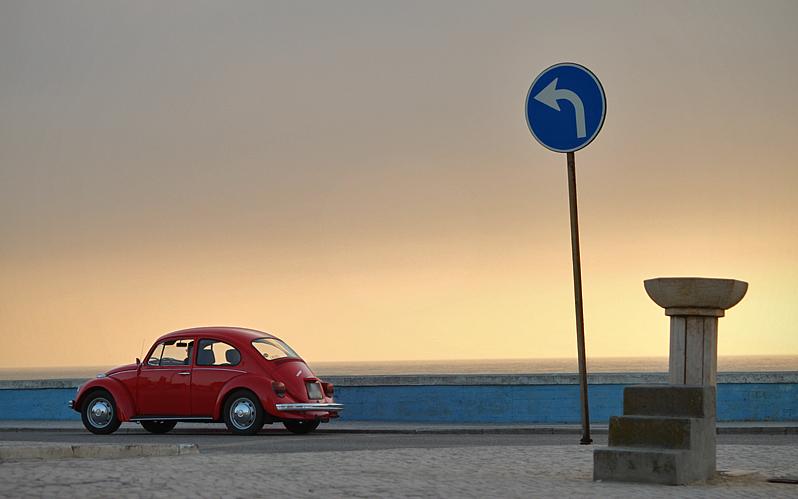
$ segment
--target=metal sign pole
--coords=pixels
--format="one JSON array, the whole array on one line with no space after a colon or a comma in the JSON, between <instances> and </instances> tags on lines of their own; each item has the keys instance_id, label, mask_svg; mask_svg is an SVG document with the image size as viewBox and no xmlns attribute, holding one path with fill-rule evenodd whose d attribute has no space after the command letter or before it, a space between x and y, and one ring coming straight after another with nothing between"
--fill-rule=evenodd
<instances>
[{"instance_id":1,"label":"metal sign pole","mask_svg":"<svg viewBox=\"0 0 798 499\"><path fill-rule=\"evenodd\" d=\"M588 400L581 277L581 266L579 245L574 152L587 146L601 130L606 112L606 100L603 88L594 74L581 65L566 62L554 65L546 69L534 80L527 93L526 106L526 121L531 133L541 145L554 152L567 153L571 223L572 247L576 317L581 409L583 431L582 444L590 444ZM567 106L560 106L560 101L569 102Z\"/></svg>"},{"instance_id":2,"label":"metal sign pole","mask_svg":"<svg viewBox=\"0 0 798 499\"><path fill-rule=\"evenodd\" d=\"M580 392L582 424L583 434L581 444L586 445L593 441L590 437L588 401L584 328L581 276L581 262L579 244L576 185L575 162L574 152L567 152L567 158L569 185L569 191L572 249L577 335Z\"/></svg>"}]
</instances>

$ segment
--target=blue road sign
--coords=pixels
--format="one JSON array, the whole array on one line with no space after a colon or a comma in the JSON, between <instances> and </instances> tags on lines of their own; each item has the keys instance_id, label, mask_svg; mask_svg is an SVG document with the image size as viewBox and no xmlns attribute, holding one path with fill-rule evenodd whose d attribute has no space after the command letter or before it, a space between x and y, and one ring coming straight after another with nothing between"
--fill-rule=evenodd
<instances>
[{"instance_id":1,"label":"blue road sign","mask_svg":"<svg viewBox=\"0 0 798 499\"><path fill-rule=\"evenodd\" d=\"M538 142L545 147L556 152L571 152L581 149L590 143L600 131L604 121L606 110L606 100L603 88L595 75L583 66L572 63L561 63L550 67L542 72L531 85L526 100L526 118L530 131Z\"/></svg>"}]
</instances>

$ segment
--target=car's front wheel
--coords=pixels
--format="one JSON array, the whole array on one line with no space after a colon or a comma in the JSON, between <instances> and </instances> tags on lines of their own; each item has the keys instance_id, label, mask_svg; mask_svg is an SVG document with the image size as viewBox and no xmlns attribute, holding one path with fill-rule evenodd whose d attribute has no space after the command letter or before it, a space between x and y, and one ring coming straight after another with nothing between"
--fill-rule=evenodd
<instances>
[{"instance_id":1,"label":"car's front wheel","mask_svg":"<svg viewBox=\"0 0 798 499\"><path fill-rule=\"evenodd\" d=\"M291 432L297 434L307 434L315 430L319 425L321 421L315 420L293 420L291 421L284 421L283 423L286 428Z\"/></svg>"},{"instance_id":2,"label":"car's front wheel","mask_svg":"<svg viewBox=\"0 0 798 499\"><path fill-rule=\"evenodd\" d=\"M257 396L247 390L239 390L231 395L228 399L225 405L223 416L224 421L228 429L235 435L254 435L263 427L265 420L265 412Z\"/></svg>"},{"instance_id":3,"label":"car's front wheel","mask_svg":"<svg viewBox=\"0 0 798 499\"><path fill-rule=\"evenodd\" d=\"M104 390L100 390L90 394L84 401L81 409L82 421L87 430L95 434L110 434L117 430L122 422L118 419L115 401L109 392Z\"/></svg>"},{"instance_id":4,"label":"car's front wheel","mask_svg":"<svg viewBox=\"0 0 798 499\"><path fill-rule=\"evenodd\" d=\"M176 425L176 421L141 421L141 426L146 430L151 433L156 434L163 434L168 432L173 429Z\"/></svg>"}]
</instances>

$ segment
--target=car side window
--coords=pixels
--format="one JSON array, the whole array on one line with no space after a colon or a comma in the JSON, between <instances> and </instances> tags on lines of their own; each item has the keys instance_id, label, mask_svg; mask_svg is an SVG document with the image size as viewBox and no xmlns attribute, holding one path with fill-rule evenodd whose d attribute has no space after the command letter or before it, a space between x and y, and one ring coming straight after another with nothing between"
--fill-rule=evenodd
<instances>
[{"instance_id":1,"label":"car side window","mask_svg":"<svg viewBox=\"0 0 798 499\"><path fill-rule=\"evenodd\" d=\"M194 341L190 339L177 339L163 342L156 346L152 354L147 360L147 365L152 366L180 366L189 365L193 348Z\"/></svg>"},{"instance_id":2,"label":"car side window","mask_svg":"<svg viewBox=\"0 0 798 499\"><path fill-rule=\"evenodd\" d=\"M241 354L236 348L226 343L217 340L205 339L200 339L198 349L196 363L197 366L229 366L238 365L241 360Z\"/></svg>"}]
</instances>

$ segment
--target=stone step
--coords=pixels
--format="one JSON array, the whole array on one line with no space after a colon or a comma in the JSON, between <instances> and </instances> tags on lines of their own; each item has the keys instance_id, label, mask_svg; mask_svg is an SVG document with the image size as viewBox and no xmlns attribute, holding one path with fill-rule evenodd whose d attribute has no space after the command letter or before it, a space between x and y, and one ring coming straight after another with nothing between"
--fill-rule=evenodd
<instances>
[{"instance_id":1,"label":"stone step","mask_svg":"<svg viewBox=\"0 0 798 499\"><path fill-rule=\"evenodd\" d=\"M610 417L608 448L594 450L594 479L602 480L659 483L677 485L709 480L715 477L716 390L714 386L654 385L634 385L624 388L624 415Z\"/></svg>"},{"instance_id":2,"label":"stone step","mask_svg":"<svg viewBox=\"0 0 798 499\"><path fill-rule=\"evenodd\" d=\"M692 446L692 437L695 429L699 431L700 420L690 418L671 418L648 416L611 416L609 424L608 446L613 447L646 447L654 449L673 449L690 450Z\"/></svg>"},{"instance_id":3,"label":"stone step","mask_svg":"<svg viewBox=\"0 0 798 499\"><path fill-rule=\"evenodd\" d=\"M594 454L594 480L654 483L670 485L681 485L694 482L703 481L714 474L714 462L711 470L708 469L708 463L698 463L690 451L684 450L661 450L616 447L612 448L595 449Z\"/></svg>"},{"instance_id":4,"label":"stone step","mask_svg":"<svg viewBox=\"0 0 798 499\"><path fill-rule=\"evenodd\" d=\"M716 389L711 386L658 385L631 385L624 388L623 407L624 415L702 418L708 417L714 418L716 413Z\"/></svg>"}]
</instances>

